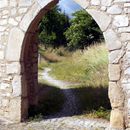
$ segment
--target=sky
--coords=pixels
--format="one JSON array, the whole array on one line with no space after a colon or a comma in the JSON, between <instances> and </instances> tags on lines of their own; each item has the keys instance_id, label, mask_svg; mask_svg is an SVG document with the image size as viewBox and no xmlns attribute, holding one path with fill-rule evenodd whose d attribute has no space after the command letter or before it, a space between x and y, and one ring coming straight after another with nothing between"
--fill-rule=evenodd
<instances>
[{"instance_id":1,"label":"sky","mask_svg":"<svg viewBox=\"0 0 130 130\"><path fill-rule=\"evenodd\" d=\"M72 15L74 12L79 10L82 9L79 5L72 0L60 0L59 5L58 3L59 7L63 10L62 11L69 15L69 17L72 17Z\"/></svg>"}]
</instances>

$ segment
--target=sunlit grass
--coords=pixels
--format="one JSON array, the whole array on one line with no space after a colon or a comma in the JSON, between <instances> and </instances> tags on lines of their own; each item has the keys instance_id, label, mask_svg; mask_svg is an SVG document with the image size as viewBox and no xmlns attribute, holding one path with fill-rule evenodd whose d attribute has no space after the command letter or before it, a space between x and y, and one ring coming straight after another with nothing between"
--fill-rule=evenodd
<instances>
[{"instance_id":1,"label":"sunlit grass","mask_svg":"<svg viewBox=\"0 0 130 130\"><path fill-rule=\"evenodd\" d=\"M66 59L60 62L54 63L49 65L52 69L51 73L50 74L54 77L58 79L73 82L77 82L85 85L94 87L101 86L107 86L108 84L108 53L106 49L104 44L100 45L95 45L90 47L82 52L80 51L82 50L78 50L71 55L70 57L66 57Z\"/></svg>"}]
</instances>

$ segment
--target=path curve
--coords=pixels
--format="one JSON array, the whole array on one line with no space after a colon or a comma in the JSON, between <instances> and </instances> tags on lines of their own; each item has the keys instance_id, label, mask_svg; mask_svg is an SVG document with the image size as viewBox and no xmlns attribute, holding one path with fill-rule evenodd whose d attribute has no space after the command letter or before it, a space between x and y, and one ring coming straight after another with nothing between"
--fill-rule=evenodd
<instances>
[{"instance_id":1,"label":"path curve","mask_svg":"<svg viewBox=\"0 0 130 130\"><path fill-rule=\"evenodd\" d=\"M53 70L50 68L44 68L42 75L42 78L49 83L62 89L67 89L68 86L75 85L79 85L79 83L72 83L60 80L58 80L54 78L49 75L49 72Z\"/></svg>"},{"instance_id":2,"label":"path curve","mask_svg":"<svg viewBox=\"0 0 130 130\"><path fill-rule=\"evenodd\" d=\"M79 104L78 98L76 96L73 92L72 89L68 89L68 86L73 85L78 85L75 83L71 83L55 79L49 75L49 73L51 70L51 68L44 68L42 76L44 78L42 79L55 86L56 86L61 89L64 89L63 93L65 100L65 101L62 107L61 111L58 112L54 115L52 116L57 117L61 117L69 115L73 115L77 114L80 109L78 104Z\"/></svg>"}]
</instances>

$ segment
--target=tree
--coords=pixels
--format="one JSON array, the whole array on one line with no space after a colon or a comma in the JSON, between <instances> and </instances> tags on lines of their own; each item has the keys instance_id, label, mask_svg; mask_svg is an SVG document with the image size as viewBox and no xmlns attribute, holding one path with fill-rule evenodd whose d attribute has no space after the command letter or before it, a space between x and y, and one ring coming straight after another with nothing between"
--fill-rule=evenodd
<instances>
[{"instance_id":1,"label":"tree","mask_svg":"<svg viewBox=\"0 0 130 130\"><path fill-rule=\"evenodd\" d=\"M64 12L63 14L57 5L56 7L55 7L44 16L40 24L39 25L39 30L40 30L39 34L39 38L40 42L42 42L45 46L49 46L58 47L62 45L62 46L66 46L66 39L64 33L70 25L69 23L69 19L67 15Z\"/></svg>"},{"instance_id":2,"label":"tree","mask_svg":"<svg viewBox=\"0 0 130 130\"><path fill-rule=\"evenodd\" d=\"M84 10L82 10L75 12L73 15L73 17L70 22L71 22L71 26L68 28L64 34L65 34L66 38L68 41L68 47L71 49L76 49L78 48L83 49L89 45L95 42L99 42L103 37L102 33L98 26L91 16Z\"/></svg>"}]
</instances>

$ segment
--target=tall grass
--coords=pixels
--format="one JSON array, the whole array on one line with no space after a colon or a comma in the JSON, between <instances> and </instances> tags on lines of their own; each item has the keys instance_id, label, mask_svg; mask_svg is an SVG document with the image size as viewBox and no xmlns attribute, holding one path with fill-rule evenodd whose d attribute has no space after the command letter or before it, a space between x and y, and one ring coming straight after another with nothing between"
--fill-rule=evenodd
<instances>
[{"instance_id":1,"label":"tall grass","mask_svg":"<svg viewBox=\"0 0 130 130\"><path fill-rule=\"evenodd\" d=\"M90 47L82 52L80 51L82 50L78 50L75 52L70 56L65 58L63 61L52 64L50 64L51 69L52 67L52 71L50 74L54 77L58 79L73 82L77 82L87 86L97 87L99 86L103 86L103 87L108 85L108 53L106 49L104 44L100 44L102 45L95 45Z\"/></svg>"}]
</instances>

